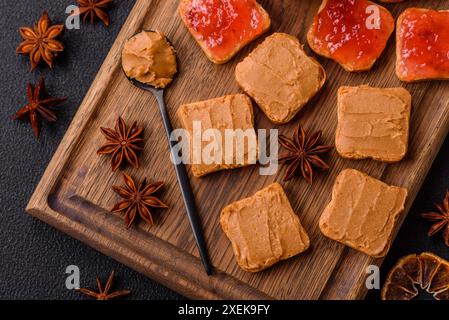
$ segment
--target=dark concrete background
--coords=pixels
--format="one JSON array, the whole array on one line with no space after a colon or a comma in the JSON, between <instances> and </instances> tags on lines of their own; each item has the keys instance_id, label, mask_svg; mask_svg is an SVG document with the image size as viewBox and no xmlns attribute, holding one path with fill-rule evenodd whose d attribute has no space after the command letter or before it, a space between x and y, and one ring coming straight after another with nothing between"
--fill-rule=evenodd
<instances>
[{"instance_id":1,"label":"dark concrete background","mask_svg":"<svg viewBox=\"0 0 449 320\"><path fill-rule=\"evenodd\" d=\"M64 234L25 214L24 209L31 195L110 48L135 1L129 0L115 1L115 5L110 11L111 25L108 29L101 24L83 24L81 30L67 30L63 38L66 48L65 52L57 61L53 70L42 67L31 73L27 57L15 55L15 49L21 41L18 31L19 26L33 24L44 10L48 10L52 21L60 23L65 20L65 8L75 1L67 0L0 0L1 19L0 24L1 41L0 50L1 79L0 84L1 100L0 117L1 129L0 158L3 166L0 178L1 189L0 230L0 299L81 299L80 295L65 288L65 268L69 265L78 265L81 271L81 286L94 287L94 275L98 273L105 279L113 268L119 275L117 286L132 289L131 299L181 299L182 297L157 283L101 254ZM432 251L449 259L449 248L445 247L440 235L430 239L425 235L430 225L419 217L419 213L433 209L432 203L441 201L449 184L449 141L447 138L382 269L383 276L399 257L413 252ZM28 123L11 121L10 116L26 103L25 90L27 82L36 83L41 75L45 75L49 93L55 96L68 96L69 100L58 114L58 123L43 126L39 140L34 139ZM373 291L368 294L368 299L378 299L379 291Z\"/></svg>"}]
</instances>

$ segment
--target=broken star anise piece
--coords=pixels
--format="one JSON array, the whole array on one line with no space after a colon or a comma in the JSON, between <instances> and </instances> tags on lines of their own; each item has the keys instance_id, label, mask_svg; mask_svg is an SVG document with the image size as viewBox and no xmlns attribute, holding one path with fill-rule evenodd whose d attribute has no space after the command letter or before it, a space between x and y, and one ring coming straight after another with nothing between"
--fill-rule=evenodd
<instances>
[{"instance_id":1,"label":"broken star anise piece","mask_svg":"<svg viewBox=\"0 0 449 320\"><path fill-rule=\"evenodd\" d=\"M27 94L28 104L21 108L12 118L14 120L22 120L26 117L28 117L34 132L36 139L39 135L39 116L50 122L55 122L57 119L55 114L52 108L57 106L66 100L68 98L48 98L45 88L44 79L42 76L38 84L35 89L29 82L27 88Z\"/></svg>"},{"instance_id":2,"label":"broken star anise piece","mask_svg":"<svg viewBox=\"0 0 449 320\"><path fill-rule=\"evenodd\" d=\"M75 290L93 298L99 300L109 300L125 296L130 294L131 290L122 290L109 293L112 288L116 272L112 271L108 279L105 287L103 288L102 284L98 276L96 277L96 281L98 289L98 293L88 288L82 288Z\"/></svg>"},{"instance_id":3,"label":"broken star anise piece","mask_svg":"<svg viewBox=\"0 0 449 320\"><path fill-rule=\"evenodd\" d=\"M301 125L298 125L297 131L291 140L283 135L279 135L279 142L281 146L288 150L287 153L281 154L278 162L288 164L288 168L283 181L289 180L294 176L297 171L300 171L305 180L312 184L313 176L313 167L316 167L322 170L326 170L330 167L320 158L320 155L331 150L332 146L321 145L320 140L323 132L318 131L308 137Z\"/></svg>"},{"instance_id":4,"label":"broken star anise piece","mask_svg":"<svg viewBox=\"0 0 449 320\"><path fill-rule=\"evenodd\" d=\"M51 69L52 68L54 59L58 54L64 50L64 45L56 39L64 31L64 24L53 25L52 26L47 12L44 12L37 24L34 25L34 28L28 27L21 27L19 30L20 34L24 40L18 47L16 50L17 53L29 55L32 69L35 69L43 59Z\"/></svg>"},{"instance_id":5,"label":"broken star anise piece","mask_svg":"<svg viewBox=\"0 0 449 320\"><path fill-rule=\"evenodd\" d=\"M139 145L145 141L140 137L143 131L142 128L137 127L137 123L135 121L129 129L123 119L119 117L116 123L115 130L101 127L101 131L107 140L107 143L102 146L96 153L101 155L106 154L112 154L111 162L112 170L113 171L117 170L124 161L137 168L141 164L136 153L144 149Z\"/></svg>"},{"instance_id":6,"label":"broken star anise piece","mask_svg":"<svg viewBox=\"0 0 449 320\"><path fill-rule=\"evenodd\" d=\"M421 214L422 217L430 221L434 222L434 223L429 230L428 235L429 237L443 230L443 236L445 244L449 247L449 191L446 191L446 195L442 204L435 204L435 205L439 212L430 212Z\"/></svg>"},{"instance_id":7,"label":"broken star anise piece","mask_svg":"<svg viewBox=\"0 0 449 320\"><path fill-rule=\"evenodd\" d=\"M83 21L85 22L87 18L91 18L90 19L91 24L93 24L96 17L98 17L107 27L110 24L108 15L105 11L106 7L107 8L112 4L113 0L77 0L79 7L79 15L83 15Z\"/></svg>"},{"instance_id":8,"label":"broken star anise piece","mask_svg":"<svg viewBox=\"0 0 449 320\"><path fill-rule=\"evenodd\" d=\"M124 199L115 205L111 210L114 213L125 212L125 223L128 228L131 226L134 221L136 216L138 215L146 222L150 225L154 225L154 220L150 208L169 208L165 204L154 195L158 191L164 186L164 182L156 182L148 185L145 179L138 185L130 176L123 172L125 186L121 187L116 185L111 188Z\"/></svg>"}]
</instances>

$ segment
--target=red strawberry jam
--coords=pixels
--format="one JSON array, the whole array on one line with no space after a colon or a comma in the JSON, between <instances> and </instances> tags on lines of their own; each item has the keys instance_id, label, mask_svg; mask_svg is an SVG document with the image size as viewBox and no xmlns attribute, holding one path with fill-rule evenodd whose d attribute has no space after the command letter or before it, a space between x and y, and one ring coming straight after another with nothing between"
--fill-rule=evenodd
<instances>
[{"instance_id":1,"label":"red strawberry jam","mask_svg":"<svg viewBox=\"0 0 449 320\"><path fill-rule=\"evenodd\" d=\"M394 19L388 10L369 1L365 0L328 0L320 12L315 16L314 21L309 31L308 39L309 43L313 50L319 54L335 60L349 71L360 71L370 69L377 58L381 55L394 28Z\"/></svg>"},{"instance_id":2,"label":"red strawberry jam","mask_svg":"<svg viewBox=\"0 0 449 320\"><path fill-rule=\"evenodd\" d=\"M398 21L397 39L398 51L397 72L402 81L413 81L427 79L449 78L449 12L417 8L409 8L400 17Z\"/></svg>"},{"instance_id":3,"label":"red strawberry jam","mask_svg":"<svg viewBox=\"0 0 449 320\"><path fill-rule=\"evenodd\" d=\"M185 20L195 37L218 59L225 59L231 54L235 53L236 49L248 43L262 33L266 25L265 18L263 9L259 6L255 0L192 0L186 2L183 13Z\"/></svg>"}]
</instances>

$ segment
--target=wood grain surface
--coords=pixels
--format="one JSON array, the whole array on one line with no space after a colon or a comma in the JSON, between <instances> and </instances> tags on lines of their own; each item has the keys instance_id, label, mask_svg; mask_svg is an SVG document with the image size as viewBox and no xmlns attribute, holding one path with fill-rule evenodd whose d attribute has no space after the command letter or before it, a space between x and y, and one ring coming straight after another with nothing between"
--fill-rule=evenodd
<instances>
[{"instance_id":1,"label":"wood grain surface","mask_svg":"<svg viewBox=\"0 0 449 320\"><path fill-rule=\"evenodd\" d=\"M449 82L431 81L414 84L402 84L395 75L395 39L390 40L384 53L371 71L358 74L347 73L334 62L317 56L305 45L305 50L320 61L326 69L328 80L321 92L287 125L279 126L271 124L258 108L254 107L256 128L277 128L281 134L292 135L299 121L307 130L322 130L325 143L333 143L337 121L336 100L339 86L368 84L379 87L405 87L411 92L413 99L409 152L405 160L397 164L389 165L369 160L353 161L340 158L334 150L327 159L332 169L326 174L318 174L313 184L309 186L301 177L282 184L285 166L272 176L260 176L258 166L216 173L200 179L190 176L212 262L217 271L213 277L207 277L202 268L169 157L169 152L156 101L152 95L133 87L122 74L120 63L121 48L126 39L141 29L159 29L167 35L177 49L181 71L165 96L174 127L180 126L175 114L181 104L212 98L240 91L234 79L234 68L264 37L251 44L227 64L219 66L209 61L187 31L176 12L178 0L138 0L105 61L27 207L29 213L138 271L191 298L218 299L356 299L365 296L365 270L368 265L382 263L324 237L319 231L318 222L322 210L330 200L333 181L343 168L356 168L388 183L409 188L409 195L406 205L408 211L449 129ZM257 274L245 273L237 266L230 243L219 226L219 213L225 205L252 194L274 181L280 181L311 239L311 248L306 252ZM113 127L117 116L123 116L127 122L137 121L145 130L145 148L140 169L127 168L126 172L135 177L147 177L150 181L163 180L167 185L160 198L171 207L156 213L156 226L150 227L143 223L126 230L122 216L107 212L119 199L110 186L123 183L120 171L111 174L109 157L95 155L96 151L104 142L99 126ZM266 0L260 2L269 13L273 22L271 32L284 32L297 36L304 45L307 30L320 4L317 0ZM387 6L396 18L408 6L449 9L449 1L423 0Z\"/></svg>"}]
</instances>

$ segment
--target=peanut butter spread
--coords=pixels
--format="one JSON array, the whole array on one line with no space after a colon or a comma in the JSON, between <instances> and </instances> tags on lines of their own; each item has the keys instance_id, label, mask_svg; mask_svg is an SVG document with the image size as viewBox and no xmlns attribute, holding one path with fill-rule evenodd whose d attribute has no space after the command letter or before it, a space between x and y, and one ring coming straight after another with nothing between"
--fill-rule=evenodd
<instances>
[{"instance_id":1,"label":"peanut butter spread","mask_svg":"<svg viewBox=\"0 0 449 320\"><path fill-rule=\"evenodd\" d=\"M253 196L236 202L224 208L220 217L222 228L232 243L233 250L239 265L243 269L250 272L257 272L267 268L279 261L289 258L306 250L309 246L309 237L300 223L298 216L295 214L283 189L277 182L259 191Z\"/></svg>"},{"instance_id":2,"label":"peanut butter spread","mask_svg":"<svg viewBox=\"0 0 449 320\"><path fill-rule=\"evenodd\" d=\"M158 31L143 31L130 38L125 44L122 53L122 64L125 74L130 78L135 79L140 82L159 88L164 88L172 82L173 78L177 71L177 67L176 54L174 49L163 34Z\"/></svg>"},{"instance_id":3,"label":"peanut butter spread","mask_svg":"<svg viewBox=\"0 0 449 320\"><path fill-rule=\"evenodd\" d=\"M338 94L338 124L336 134L336 146L338 153L344 157L357 159L370 158L381 161L390 162L400 161L406 154L408 147L409 125L411 105L411 94L403 88L393 88L381 89L362 86L360 87L340 87Z\"/></svg>"},{"instance_id":4,"label":"peanut butter spread","mask_svg":"<svg viewBox=\"0 0 449 320\"><path fill-rule=\"evenodd\" d=\"M319 63L305 53L298 39L288 34L276 33L269 37L236 67L236 80L245 92L251 96L270 120L276 123L288 123L296 114L322 87L326 78L325 71Z\"/></svg>"},{"instance_id":5,"label":"peanut butter spread","mask_svg":"<svg viewBox=\"0 0 449 320\"><path fill-rule=\"evenodd\" d=\"M332 199L324 211L320 219L319 225L323 234L328 237L374 257L381 257L385 256L390 246L397 222L404 209L404 205L407 194L407 189L388 185L359 171L352 169L346 169L339 174L333 188Z\"/></svg>"},{"instance_id":6,"label":"peanut butter spread","mask_svg":"<svg viewBox=\"0 0 449 320\"><path fill-rule=\"evenodd\" d=\"M204 101L183 105L179 109L177 114L184 129L189 133L190 159L193 174L198 177L220 170L237 168L257 163L258 151L257 137L254 127L254 117L252 104L250 98L243 94L235 94ZM240 131L242 135L235 135L232 140L232 150L226 148L226 130L230 130L231 134ZM221 135L214 135L214 138L201 139L208 129L216 129ZM209 145L213 146L214 141L218 143L217 154L214 149L210 152L205 152ZM201 125L200 131L194 129L195 122Z\"/></svg>"}]
</instances>

